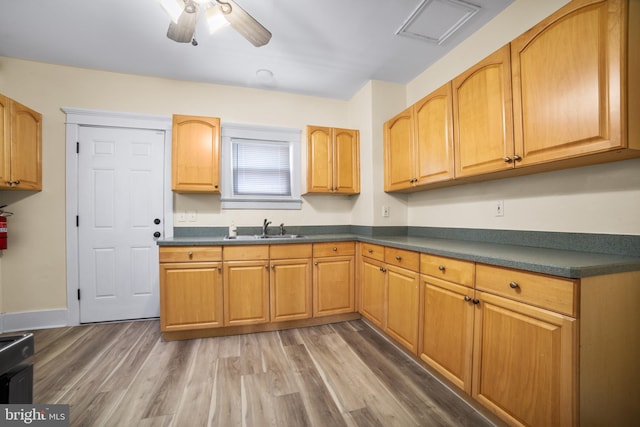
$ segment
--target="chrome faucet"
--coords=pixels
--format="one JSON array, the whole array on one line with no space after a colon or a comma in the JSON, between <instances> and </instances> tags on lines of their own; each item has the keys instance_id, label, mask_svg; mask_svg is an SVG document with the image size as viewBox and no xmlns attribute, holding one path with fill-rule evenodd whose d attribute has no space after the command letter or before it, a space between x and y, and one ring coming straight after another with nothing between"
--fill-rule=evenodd
<instances>
[{"instance_id":1,"label":"chrome faucet","mask_svg":"<svg viewBox=\"0 0 640 427\"><path fill-rule=\"evenodd\" d=\"M279 227L280 229L280 236L284 236L286 231L284 227L284 223L281 223Z\"/></svg>"},{"instance_id":2,"label":"chrome faucet","mask_svg":"<svg viewBox=\"0 0 640 427\"><path fill-rule=\"evenodd\" d=\"M263 223L262 232L262 236L266 236L268 232L268 227L271 223L271 221L269 221L265 218Z\"/></svg>"}]
</instances>

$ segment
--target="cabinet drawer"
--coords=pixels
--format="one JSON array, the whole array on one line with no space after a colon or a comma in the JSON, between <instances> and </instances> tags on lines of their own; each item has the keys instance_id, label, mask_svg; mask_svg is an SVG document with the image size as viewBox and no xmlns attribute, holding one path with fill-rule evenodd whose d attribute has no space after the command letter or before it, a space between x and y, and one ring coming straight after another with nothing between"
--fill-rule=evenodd
<instances>
[{"instance_id":1,"label":"cabinet drawer","mask_svg":"<svg viewBox=\"0 0 640 427\"><path fill-rule=\"evenodd\" d=\"M420 261L420 271L421 273L470 287L474 286L475 266L473 262L426 254L421 254Z\"/></svg>"},{"instance_id":2,"label":"cabinet drawer","mask_svg":"<svg viewBox=\"0 0 640 427\"><path fill-rule=\"evenodd\" d=\"M222 247L218 246L164 246L159 248L159 262L189 262L212 261L222 261Z\"/></svg>"},{"instance_id":3,"label":"cabinet drawer","mask_svg":"<svg viewBox=\"0 0 640 427\"><path fill-rule=\"evenodd\" d=\"M269 259L269 245L244 245L240 246L224 246L224 261L235 260L264 260Z\"/></svg>"},{"instance_id":4,"label":"cabinet drawer","mask_svg":"<svg viewBox=\"0 0 640 427\"><path fill-rule=\"evenodd\" d=\"M313 256L316 257L342 256L347 255L355 255L355 242L331 242L329 243L315 243L313 246Z\"/></svg>"},{"instance_id":5,"label":"cabinet drawer","mask_svg":"<svg viewBox=\"0 0 640 427\"><path fill-rule=\"evenodd\" d=\"M577 280L568 279L500 267L477 264L476 269L476 289L485 291L553 311L575 317L577 313L577 303L578 297Z\"/></svg>"},{"instance_id":6,"label":"cabinet drawer","mask_svg":"<svg viewBox=\"0 0 640 427\"><path fill-rule=\"evenodd\" d=\"M312 258L312 244L311 243L307 244L292 244L270 245L270 259L289 259Z\"/></svg>"},{"instance_id":7,"label":"cabinet drawer","mask_svg":"<svg viewBox=\"0 0 640 427\"><path fill-rule=\"evenodd\" d=\"M394 265L418 272L419 270L419 260L420 254L416 252L393 248L389 247L385 247L385 262L388 264Z\"/></svg>"},{"instance_id":8,"label":"cabinet drawer","mask_svg":"<svg viewBox=\"0 0 640 427\"><path fill-rule=\"evenodd\" d=\"M384 247L382 246L369 243L361 243L362 256L372 258L380 261L384 261Z\"/></svg>"}]
</instances>

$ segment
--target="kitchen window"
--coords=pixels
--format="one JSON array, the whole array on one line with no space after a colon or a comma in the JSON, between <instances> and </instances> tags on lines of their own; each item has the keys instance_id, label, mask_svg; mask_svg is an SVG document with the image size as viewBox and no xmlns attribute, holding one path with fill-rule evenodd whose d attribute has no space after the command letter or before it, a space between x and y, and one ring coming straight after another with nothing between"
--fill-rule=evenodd
<instances>
[{"instance_id":1,"label":"kitchen window","mask_svg":"<svg viewBox=\"0 0 640 427\"><path fill-rule=\"evenodd\" d=\"M222 138L222 174L221 178L222 188L221 208L226 209L301 209L300 186L301 175L300 158L300 130L294 129L247 125L227 124L222 126L221 134Z\"/></svg>"}]
</instances>

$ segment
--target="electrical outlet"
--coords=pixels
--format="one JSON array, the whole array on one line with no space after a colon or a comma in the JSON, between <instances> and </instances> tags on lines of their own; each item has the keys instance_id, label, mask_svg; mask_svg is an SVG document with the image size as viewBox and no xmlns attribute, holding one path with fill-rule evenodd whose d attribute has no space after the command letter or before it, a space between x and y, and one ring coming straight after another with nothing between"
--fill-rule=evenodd
<instances>
[{"instance_id":1,"label":"electrical outlet","mask_svg":"<svg viewBox=\"0 0 640 427\"><path fill-rule=\"evenodd\" d=\"M189 222L195 222L197 218L197 211L193 210L192 210L186 212L187 220Z\"/></svg>"},{"instance_id":2,"label":"electrical outlet","mask_svg":"<svg viewBox=\"0 0 640 427\"><path fill-rule=\"evenodd\" d=\"M186 220L186 212L184 211L178 211L177 216L177 221L180 222L185 222Z\"/></svg>"},{"instance_id":3,"label":"electrical outlet","mask_svg":"<svg viewBox=\"0 0 640 427\"><path fill-rule=\"evenodd\" d=\"M382 207L382 216L385 217L389 217L389 206L385 206L387 205L383 206Z\"/></svg>"},{"instance_id":4,"label":"electrical outlet","mask_svg":"<svg viewBox=\"0 0 640 427\"><path fill-rule=\"evenodd\" d=\"M503 217L504 215L504 201L502 200L497 200L495 204L495 216L498 217Z\"/></svg>"}]
</instances>

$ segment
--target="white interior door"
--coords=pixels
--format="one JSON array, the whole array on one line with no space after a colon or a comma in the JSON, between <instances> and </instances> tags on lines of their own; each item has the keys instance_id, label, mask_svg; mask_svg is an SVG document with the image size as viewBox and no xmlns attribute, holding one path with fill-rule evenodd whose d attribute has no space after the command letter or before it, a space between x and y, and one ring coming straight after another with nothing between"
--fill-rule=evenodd
<instances>
[{"instance_id":1,"label":"white interior door","mask_svg":"<svg viewBox=\"0 0 640 427\"><path fill-rule=\"evenodd\" d=\"M155 317L159 316L159 293L158 252L154 234L163 231L163 186L164 132L154 130L80 126L79 132L78 175L78 250L80 302L80 323Z\"/></svg>"}]
</instances>

